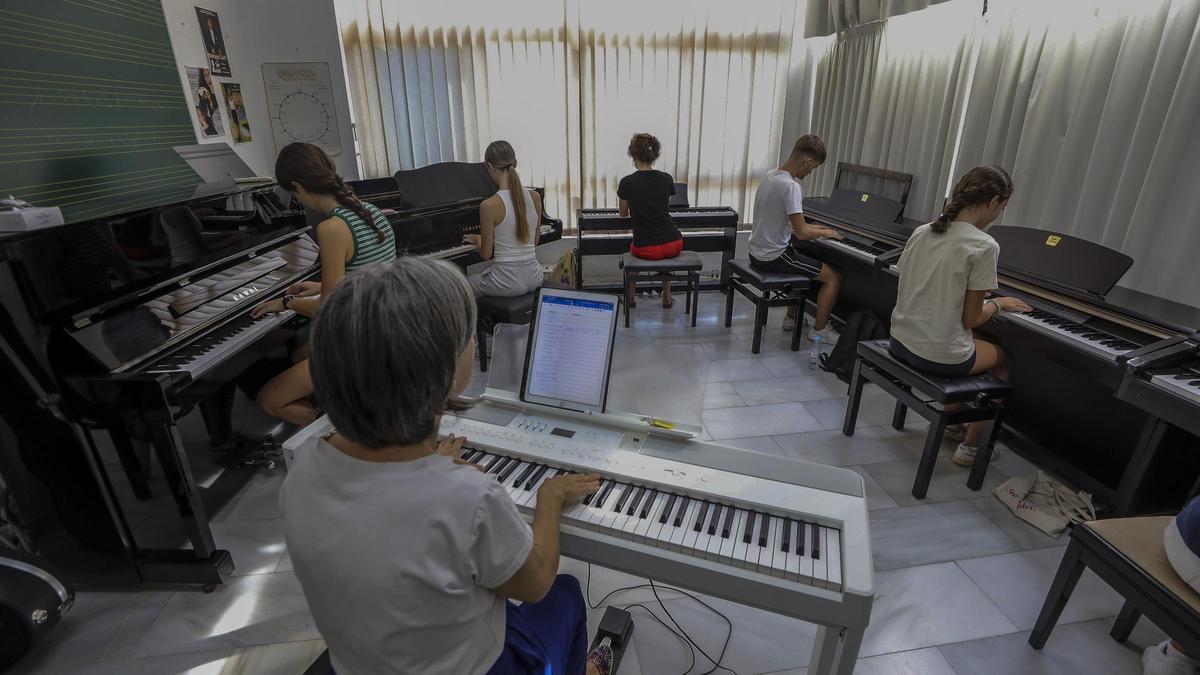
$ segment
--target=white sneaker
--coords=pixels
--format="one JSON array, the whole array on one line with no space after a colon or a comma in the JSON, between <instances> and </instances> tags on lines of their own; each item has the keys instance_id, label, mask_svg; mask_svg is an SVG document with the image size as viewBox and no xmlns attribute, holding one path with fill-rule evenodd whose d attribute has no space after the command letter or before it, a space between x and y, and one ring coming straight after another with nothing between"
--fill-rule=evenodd
<instances>
[{"instance_id":1,"label":"white sneaker","mask_svg":"<svg viewBox=\"0 0 1200 675\"><path fill-rule=\"evenodd\" d=\"M808 326L808 339L815 342L818 335L822 344L832 344L834 340L834 335L831 327L827 324L825 328L821 330L816 330L810 323Z\"/></svg>"},{"instance_id":2,"label":"white sneaker","mask_svg":"<svg viewBox=\"0 0 1200 675\"><path fill-rule=\"evenodd\" d=\"M782 323L782 330L785 332L790 332L794 330L796 326L796 321L795 317L791 316L785 316Z\"/></svg>"},{"instance_id":3,"label":"white sneaker","mask_svg":"<svg viewBox=\"0 0 1200 675\"><path fill-rule=\"evenodd\" d=\"M1169 639L1145 649L1142 658L1144 675L1194 675L1200 667L1200 663L1177 650Z\"/></svg>"},{"instance_id":4,"label":"white sneaker","mask_svg":"<svg viewBox=\"0 0 1200 675\"><path fill-rule=\"evenodd\" d=\"M955 464L966 467L973 466L975 461L978 449L976 446L971 446L964 443L959 443L952 458ZM995 461L999 454L999 448L993 447L991 455L991 461Z\"/></svg>"},{"instance_id":5,"label":"white sneaker","mask_svg":"<svg viewBox=\"0 0 1200 675\"><path fill-rule=\"evenodd\" d=\"M951 440L960 442L964 440L968 430L966 424L953 424L947 426L944 433L944 437Z\"/></svg>"}]
</instances>

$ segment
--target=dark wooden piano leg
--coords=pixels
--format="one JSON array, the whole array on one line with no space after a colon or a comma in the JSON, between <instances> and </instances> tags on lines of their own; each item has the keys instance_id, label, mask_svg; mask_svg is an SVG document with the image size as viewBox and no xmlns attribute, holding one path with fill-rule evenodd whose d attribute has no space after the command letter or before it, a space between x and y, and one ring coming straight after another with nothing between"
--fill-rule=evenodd
<instances>
[{"instance_id":1,"label":"dark wooden piano leg","mask_svg":"<svg viewBox=\"0 0 1200 675\"><path fill-rule=\"evenodd\" d=\"M212 447L218 448L228 445L233 439L232 412L236 390L236 382L229 382L215 391L199 404L202 418Z\"/></svg>"},{"instance_id":2,"label":"dark wooden piano leg","mask_svg":"<svg viewBox=\"0 0 1200 675\"><path fill-rule=\"evenodd\" d=\"M485 321L481 320L477 322L477 349L480 367L481 372L487 372L488 366L487 339L488 333Z\"/></svg>"},{"instance_id":3,"label":"dark wooden piano leg","mask_svg":"<svg viewBox=\"0 0 1200 675\"><path fill-rule=\"evenodd\" d=\"M1154 459L1168 425L1158 417L1150 416L1145 424L1117 488L1112 516L1119 517L1130 515L1134 507L1147 473Z\"/></svg>"},{"instance_id":4,"label":"dark wooden piano leg","mask_svg":"<svg viewBox=\"0 0 1200 675\"><path fill-rule=\"evenodd\" d=\"M1069 599L1085 567L1081 560L1082 544L1073 538L1066 550L1029 639L1029 644L1035 649L1042 649Z\"/></svg>"},{"instance_id":5,"label":"dark wooden piano leg","mask_svg":"<svg viewBox=\"0 0 1200 675\"><path fill-rule=\"evenodd\" d=\"M849 394L843 426L843 435L852 436L855 430L862 393L866 383L866 379L862 374L862 358L857 358L853 367Z\"/></svg>"},{"instance_id":6,"label":"dark wooden piano leg","mask_svg":"<svg viewBox=\"0 0 1200 675\"><path fill-rule=\"evenodd\" d=\"M140 500L146 500L152 497L148 479L149 467L141 458L142 453L138 452L133 441L120 420L114 419L108 422L109 436L113 443L115 451L135 497Z\"/></svg>"}]
</instances>

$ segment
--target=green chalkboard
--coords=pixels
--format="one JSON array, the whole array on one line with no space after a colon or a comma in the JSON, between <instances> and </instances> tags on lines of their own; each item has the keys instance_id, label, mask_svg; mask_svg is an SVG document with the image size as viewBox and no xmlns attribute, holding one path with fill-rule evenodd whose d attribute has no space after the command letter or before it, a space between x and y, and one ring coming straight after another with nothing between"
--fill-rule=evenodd
<instances>
[{"instance_id":1,"label":"green chalkboard","mask_svg":"<svg viewBox=\"0 0 1200 675\"><path fill-rule=\"evenodd\" d=\"M3 0L0 4L0 150L0 196L12 195L40 206L61 206L67 223L187 199L201 180L171 148L196 143L188 104L179 78L159 0Z\"/></svg>"}]
</instances>

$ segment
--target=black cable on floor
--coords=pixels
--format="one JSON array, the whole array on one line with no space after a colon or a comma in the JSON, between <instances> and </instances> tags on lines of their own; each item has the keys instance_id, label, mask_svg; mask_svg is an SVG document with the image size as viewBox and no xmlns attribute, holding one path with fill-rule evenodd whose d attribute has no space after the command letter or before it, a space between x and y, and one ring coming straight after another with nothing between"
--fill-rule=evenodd
<instances>
[{"instance_id":1,"label":"black cable on floor","mask_svg":"<svg viewBox=\"0 0 1200 675\"><path fill-rule=\"evenodd\" d=\"M647 607L639 603L632 603L621 608L639 607L645 610L657 621L677 637L683 639L689 648L691 663L684 673L690 673L695 664L695 651L697 650L715 666L701 675L709 675L721 670L737 675L736 671L721 665L732 637L732 623L727 616L695 595L685 590L673 587L657 585L650 579L648 583L614 589L607 594L597 603L593 604L590 597L591 564L587 562L587 572L585 584L585 599L590 609L596 609L603 605L609 598L618 593L647 587L651 588L656 600L661 608L678 630L673 629ZM724 620L727 625L727 634L718 658L715 660L696 643L669 612L657 591L659 588L679 593L697 602Z\"/></svg>"}]
</instances>

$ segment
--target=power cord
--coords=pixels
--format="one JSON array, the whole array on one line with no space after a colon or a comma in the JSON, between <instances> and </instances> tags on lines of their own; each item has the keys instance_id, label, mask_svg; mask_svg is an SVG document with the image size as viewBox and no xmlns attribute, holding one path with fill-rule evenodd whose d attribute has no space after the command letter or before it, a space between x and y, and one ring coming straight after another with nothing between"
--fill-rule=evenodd
<instances>
[{"instance_id":1,"label":"power cord","mask_svg":"<svg viewBox=\"0 0 1200 675\"><path fill-rule=\"evenodd\" d=\"M684 674L690 673L696 662L695 652L699 651L714 667L701 675L710 675L720 670L736 675L736 671L721 665L732 637L732 623L728 617L694 594L679 588L659 585L648 579L648 583L614 589L607 594L596 603L592 603L590 595L591 564L587 562L587 573L585 585L585 598L590 609L596 609L603 605L610 598L618 593L650 587L659 606L674 626L673 628L660 618L648 607L640 603L632 603L622 606L622 610L636 607L644 610L661 625L678 638L684 641L688 647L691 661ZM713 659L682 627L666 607L658 593L659 589L676 592L700 604L726 622L727 626L727 634L717 659Z\"/></svg>"}]
</instances>

